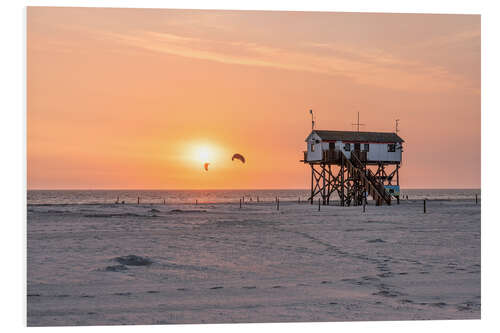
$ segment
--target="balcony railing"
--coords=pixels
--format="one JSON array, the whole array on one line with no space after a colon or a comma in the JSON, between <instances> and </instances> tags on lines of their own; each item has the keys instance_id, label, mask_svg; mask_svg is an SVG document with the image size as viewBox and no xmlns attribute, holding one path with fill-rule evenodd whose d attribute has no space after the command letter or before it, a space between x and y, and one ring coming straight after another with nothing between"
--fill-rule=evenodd
<instances>
[{"instance_id":1,"label":"balcony railing","mask_svg":"<svg viewBox=\"0 0 500 333\"><path fill-rule=\"evenodd\" d=\"M341 159L341 154L343 153L339 150L324 150L322 153L321 162L328 163L340 163ZM352 150L351 155L355 155L355 156L358 160L362 162L366 162L367 160L367 152L365 151L353 151ZM303 151L303 160L306 161L308 160L308 151Z\"/></svg>"},{"instance_id":2,"label":"balcony railing","mask_svg":"<svg viewBox=\"0 0 500 333\"><path fill-rule=\"evenodd\" d=\"M353 155L361 162L366 162L367 160L367 151L363 151L355 150L351 152L351 155Z\"/></svg>"},{"instance_id":3,"label":"balcony railing","mask_svg":"<svg viewBox=\"0 0 500 333\"><path fill-rule=\"evenodd\" d=\"M324 162L331 163L335 163L340 161L341 159L341 152L338 150L327 150L323 151L322 161Z\"/></svg>"}]
</instances>

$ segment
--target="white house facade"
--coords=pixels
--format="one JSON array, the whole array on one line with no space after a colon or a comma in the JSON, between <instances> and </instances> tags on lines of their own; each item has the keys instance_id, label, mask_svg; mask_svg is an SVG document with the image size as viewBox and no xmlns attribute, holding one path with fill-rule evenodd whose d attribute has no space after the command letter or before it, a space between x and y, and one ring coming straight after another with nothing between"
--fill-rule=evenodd
<instances>
[{"instance_id":1,"label":"white house facade","mask_svg":"<svg viewBox=\"0 0 500 333\"><path fill-rule=\"evenodd\" d=\"M343 152L346 157L350 158L353 151L359 152L366 160L367 163L376 163L380 162L395 163L401 163L402 159L402 143L405 141L399 137L396 133L376 132L333 131L319 130L313 130L306 139L307 146L307 150L304 154L304 160L307 162L323 161L328 156L334 156L333 153L338 152Z\"/></svg>"}]
</instances>

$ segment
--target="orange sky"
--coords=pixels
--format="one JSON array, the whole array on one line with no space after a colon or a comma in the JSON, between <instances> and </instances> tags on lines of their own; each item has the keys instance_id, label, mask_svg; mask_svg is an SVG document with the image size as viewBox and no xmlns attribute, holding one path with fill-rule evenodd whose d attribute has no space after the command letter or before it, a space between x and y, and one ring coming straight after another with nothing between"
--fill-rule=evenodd
<instances>
[{"instance_id":1,"label":"orange sky","mask_svg":"<svg viewBox=\"0 0 500 333\"><path fill-rule=\"evenodd\" d=\"M318 129L351 130L358 110L367 131L394 131L394 119L400 119L400 134L405 140L401 181L402 188L480 188L480 15L373 14L282 12L28 7L27 34L27 165L29 189L110 188L176 189L185 188L309 188L310 169L299 162L310 130L310 107L316 112ZM199 150L209 149L210 171L204 172ZM231 155L236 152L244 154L248 163L231 162Z\"/></svg>"}]
</instances>

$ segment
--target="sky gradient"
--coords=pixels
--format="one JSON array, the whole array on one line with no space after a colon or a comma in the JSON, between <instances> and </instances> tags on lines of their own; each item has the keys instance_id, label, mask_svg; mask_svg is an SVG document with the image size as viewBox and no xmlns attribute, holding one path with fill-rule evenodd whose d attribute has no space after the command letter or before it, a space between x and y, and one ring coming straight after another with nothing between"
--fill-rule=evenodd
<instances>
[{"instance_id":1,"label":"sky gradient","mask_svg":"<svg viewBox=\"0 0 500 333\"><path fill-rule=\"evenodd\" d=\"M480 120L481 98L480 58L481 27L479 15L372 14L359 13L226 11L28 7L27 23L27 155L28 189L133 189L309 188L310 168L299 162L311 127L309 109L316 111L316 129L352 130L359 110L364 131L394 131L395 119L400 119L400 136L405 140L400 181L402 188L480 188ZM232 154L237 152L246 156L247 164L231 161ZM203 169L203 161L210 161L209 172Z\"/></svg>"}]
</instances>

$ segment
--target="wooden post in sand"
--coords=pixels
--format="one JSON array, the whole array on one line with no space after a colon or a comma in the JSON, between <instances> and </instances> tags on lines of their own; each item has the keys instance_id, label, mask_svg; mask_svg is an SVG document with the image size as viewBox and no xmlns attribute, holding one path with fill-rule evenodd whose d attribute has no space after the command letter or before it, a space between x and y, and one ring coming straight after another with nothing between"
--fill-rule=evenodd
<instances>
[{"instance_id":1,"label":"wooden post in sand","mask_svg":"<svg viewBox=\"0 0 500 333\"><path fill-rule=\"evenodd\" d=\"M475 194L475 200L476 206L478 203L478 196L479 195Z\"/></svg>"},{"instance_id":2,"label":"wooden post in sand","mask_svg":"<svg viewBox=\"0 0 500 333\"><path fill-rule=\"evenodd\" d=\"M242 206L242 201L240 197L239 202L239 207L241 210Z\"/></svg>"},{"instance_id":3,"label":"wooden post in sand","mask_svg":"<svg viewBox=\"0 0 500 333\"><path fill-rule=\"evenodd\" d=\"M140 204L140 197L138 197L137 200L137 204Z\"/></svg>"},{"instance_id":4,"label":"wooden post in sand","mask_svg":"<svg viewBox=\"0 0 500 333\"><path fill-rule=\"evenodd\" d=\"M321 203L321 199L318 199L318 211L320 211Z\"/></svg>"},{"instance_id":5,"label":"wooden post in sand","mask_svg":"<svg viewBox=\"0 0 500 333\"><path fill-rule=\"evenodd\" d=\"M277 209L279 212L279 197L276 197Z\"/></svg>"},{"instance_id":6,"label":"wooden post in sand","mask_svg":"<svg viewBox=\"0 0 500 333\"><path fill-rule=\"evenodd\" d=\"M166 199L163 199L163 204L166 205Z\"/></svg>"},{"instance_id":7,"label":"wooden post in sand","mask_svg":"<svg viewBox=\"0 0 500 333\"><path fill-rule=\"evenodd\" d=\"M426 199L424 199L423 204L424 213L426 213Z\"/></svg>"}]
</instances>

